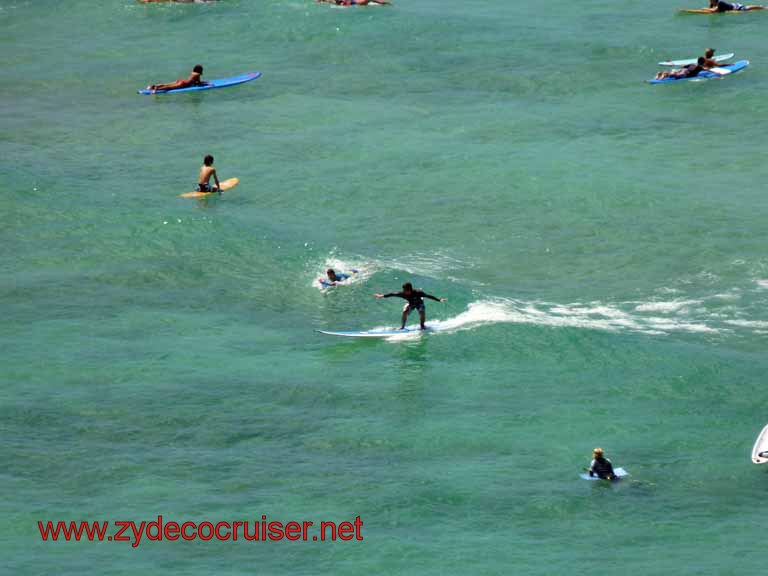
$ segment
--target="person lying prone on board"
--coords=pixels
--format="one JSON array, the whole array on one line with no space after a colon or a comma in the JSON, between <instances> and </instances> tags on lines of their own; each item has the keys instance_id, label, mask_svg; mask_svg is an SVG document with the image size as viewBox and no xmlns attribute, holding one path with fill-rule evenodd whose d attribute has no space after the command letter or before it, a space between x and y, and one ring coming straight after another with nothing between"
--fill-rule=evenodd
<instances>
[{"instance_id":1,"label":"person lying prone on board","mask_svg":"<svg viewBox=\"0 0 768 576\"><path fill-rule=\"evenodd\" d=\"M614 472L612 464L608 459L604 457L604 452L602 448L595 448L593 451L593 459L588 470L589 476L592 477L597 476L602 479L613 480L617 478Z\"/></svg>"},{"instance_id":2,"label":"person lying prone on board","mask_svg":"<svg viewBox=\"0 0 768 576\"><path fill-rule=\"evenodd\" d=\"M704 69L705 59L704 57L699 57L696 64L690 64L682 68L670 71L661 71L656 74L655 80L663 80L667 78L689 78L697 76Z\"/></svg>"},{"instance_id":3,"label":"person lying prone on board","mask_svg":"<svg viewBox=\"0 0 768 576\"><path fill-rule=\"evenodd\" d=\"M151 84L146 89L154 92L171 90L185 88L192 86L204 86L209 83L202 81L201 77L203 73L203 67L199 64L195 66L187 79L179 79L172 83L160 84Z\"/></svg>"},{"instance_id":4,"label":"person lying prone on board","mask_svg":"<svg viewBox=\"0 0 768 576\"><path fill-rule=\"evenodd\" d=\"M420 318L420 328L424 331L426 318L425 311L424 297L436 301L441 302L445 302L447 298L440 298L427 294L420 290L414 290L412 284L409 282L402 285L402 292L383 294L375 294L376 299L394 297L404 298L407 302L402 311L401 324L400 330L404 330L408 315L414 310L418 310Z\"/></svg>"},{"instance_id":5,"label":"person lying prone on board","mask_svg":"<svg viewBox=\"0 0 768 576\"><path fill-rule=\"evenodd\" d=\"M138 0L138 2L143 3L154 3L165 2L186 3L205 3L217 1L218 0Z\"/></svg>"},{"instance_id":6,"label":"person lying prone on board","mask_svg":"<svg viewBox=\"0 0 768 576\"><path fill-rule=\"evenodd\" d=\"M214 159L213 155L206 155L204 158L203 165L200 169L197 188L196 191L205 193L220 192L221 187L214 165L213 167ZM212 176L215 182L216 186L212 188L209 183Z\"/></svg>"},{"instance_id":7,"label":"person lying prone on board","mask_svg":"<svg viewBox=\"0 0 768 576\"><path fill-rule=\"evenodd\" d=\"M371 4L386 5L391 5L391 2L384 0L316 0L317 3L327 3L334 4L340 6L365 5Z\"/></svg>"},{"instance_id":8,"label":"person lying prone on board","mask_svg":"<svg viewBox=\"0 0 768 576\"><path fill-rule=\"evenodd\" d=\"M329 268L326 273L327 279L322 277L318 279L319 283L329 286L336 286L338 282L343 282L351 277L350 274L340 272L336 272L333 268ZM350 271L354 274L358 272L355 270Z\"/></svg>"},{"instance_id":9,"label":"person lying prone on board","mask_svg":"<svg viewBox=\"0 0 768 576\"><path fill-rule=\"evenodd\" d=\"M743 11L762 10L767 7L760 5L745 5L733 2L729 2L721 0L709 0L709 8L702 9L712 13L720 13L734 11Z\"/></svg>"}]
</instances>

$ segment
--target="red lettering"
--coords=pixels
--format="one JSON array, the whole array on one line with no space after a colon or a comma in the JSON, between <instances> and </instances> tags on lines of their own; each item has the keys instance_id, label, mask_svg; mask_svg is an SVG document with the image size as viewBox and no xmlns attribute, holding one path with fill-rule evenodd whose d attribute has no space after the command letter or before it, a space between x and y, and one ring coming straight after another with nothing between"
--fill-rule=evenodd
<instances>
[{"instance_id":1,"label":"red lettering","mask_svg":"<svg viewBox=\"0 0 768 576\"><path fill-rule=\"evenodd\" d=\"M352 539L354 535L354 528L351 522L345 521L340 524L338 528L338 534L339 538L343 541L347 541Z\"/></svg>"},{"instance_id":2,"label":"red lettering","mask_svg":"<svg viewBox=\"0 0 768 576\"><path fill-rule=\"evenodd\" d=\"M293 541L298 540L301 536L301 525L297 522L288 522L285 527L285 536L288 540Z\"/></svg>"},{"instance_id":3,"label":"red lettering","mask_svg":"<svg viewBox=\"0 0 768 576\"><path fill-rule=\"evenodd\" d=\"M278 541L283 539L283 532L282 528L283 526L281 522L275 522L269 522L269 539L273 541Z\"/></svg>"},{"instance_id":4,"label":"red lettering","mask_svg":"<svg viewBox=\"0 0 768 576\"><path fill-rule=\"evenodd\" d=\"M234 521L233 524L232 533L233 537L233 541L237 541L237 530L238 526L240 526L244 524L245 523L238 521Z\"/></svg>"},{"instance_id":5,"label":"red lettering","mask_svg":"<svg viewBox=\"0 0 768 576\"><path fill-rule=\"evenodd\" d=\"M196 535L195 528L195 524L192 522L184 522L181 527L182 538L187 541L195 540ZM186 534L186 528L191 527L193 530L191 535Z\"/></svg>"},{"instance_id":6,"label":"red lettering","mask_svg":"<svg viewBox=\"0 0 768 576\"><path fill-rule=\"evenodd\" d=\"M225 527L228 531L230 527L229 523L223 521L216 524L215 529L215 533L217 540L221 541L225 541L229 539L231 533L228 532L225 536L222 536L219 531L221 527Z\"/></svg>"},{"instance_id":7,"label":"red lettering","mask_svg":"<svg viewBox=\"0 0 768 576\"><path fill-rule=\"evenodd\" d=\"M164 535L167 540L174 541L178 540L179 536L180 528L178 523L174 522L168 522L164 527Z\"/></svg>"},{"instance_id":8,"label":"red lettering","mask_svg":"<svg viewBox=\"0 0 768 576\"><path fill-rule=\"evenodd\" d=\"M325 535L326 533L325 531L326 527L330 527L332 529L332 533L331 540L334 541L336 540L336 527L334 522L329 522L323 521L320 528L321 534L321 541L326 539Z\"/></svg>"},{"instance_id":9,"label":"red lettering","mask_svg":"<svg viewBox=\"0 0 768 576\"><path fill-rule=\"evenodd\" d=\"M364 540L360 532L360 530L363 525L363 523L360 517L361 516L357 516L354 522L356 535L356 540L360 541Z\"/></svg>"},{"instance_id":10,"label":"red lettering","mask_svg":"<svg viewBox=\"0 0 768 576\"><path fill-rule=\"evenodd\" d=\"M70 541L72 537L79 542L84 531L86 536L89 541L97 540L101 541L104 539L109 523L96 521L92 523L86 522L79 522L72 521L68 523L60 521L54 525L52 521L48 521L44 526L42 522L38 521L38 528L43 541L47 541L49 537L54 541L58 540L60 534L63 534L66 541Z\"/></svg>"},{"instance_id":11,"label":"red lettering","mask_svg":"<svg viewBox=\"0 0 768 576\"><path fill-rule=\"evenodd\" d=\"M302 536L304 541L308 540L307 529L314 524L310 521L304 521L303 524L303 531Z\"/></svg>"},{"instance_id":12,"label":"red lettering","mask_svg":"<svg viewBox=\"0 0 768 576\"><path fill-rule=\"evenodd\" d=\"M146 535L149 540L156 541L162 541L162 517L163 516L159 515L156 522L149 522L146 527ZM154 536L150 532L150 528L154 526L158 530Z\"/></svg>"},{"instance_id":13,"label":"red lettering","mask_svg":"<svg viewBox=\"0 0 768 576\"><path fill-rule=\"evenodd\" d=\"M210 541L213 537L213 526L210 522L204 521L198 525L197 534L199 539L205 541ZM204 536L202 531L207 525L208 531L207 536Z\"/></svg>"},{"instance_id":14,"label":"red lettering","mask_svg":"<svg viewBox=\"0 0 768 576\"><path fill-rule=\"evenodd\" d=\"M135 541L130 545L135 548L138 546L142 537L146 522L142 521L139 526L139 530L137 532L135 523L131 522L130 524L135 537Z\"/></svg>"},{"instance_id":15,"label":"red lettering","mask_svg":"<svg viewBox=\"0 0 768 576\"><path fill-rule=\"evenodd\" d=\"M123 537L122 535L128 528L133 523L124 521L116 521L115 524L122 527L118 531L113 537L113 541L130 541L130 538L127 536Z\"/></svg>"}]
</instances>

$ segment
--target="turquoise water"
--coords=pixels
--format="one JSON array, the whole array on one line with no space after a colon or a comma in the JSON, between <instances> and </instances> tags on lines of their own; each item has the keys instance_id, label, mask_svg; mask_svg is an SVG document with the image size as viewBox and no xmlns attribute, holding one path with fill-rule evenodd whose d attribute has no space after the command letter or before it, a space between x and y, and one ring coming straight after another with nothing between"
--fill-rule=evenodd
<instances>
[{"instance_id":1,"label":"turquoise water","mask_svg":"<svg viewBox=\"0 0 768 576\"><path fill-rule=\"evenodd\" d=\"M768 284L765 136L768 47L763 41L768 15L676 16L675 9L698 4L615 2L400 1L393 7L340 9L303 0L182 5L7 0L0 4L0 130L2 373L0 392L0 558L12 574L254 574L588 574L600 566L636 574L754 574L763 552L751 542L760 529L768 476L748 459L753 440L767 421L765 402ZM363 542L140 542L41 542L37 520L153 520L161 513L166 520L363 520ZM395 291L406 280L449 301L427 303L428 318L446 332L374 343L322 337L313 330L393 327L399 321L400 301L373 299L373 292ZM753 62L744 72L722 80L649 87L658 59L692 57L709 45ZM184 76L198 62L210 79L260 69L264 77L242 87L181 96L138 97L135 89ZM204 154L213 153L221 178L240 177L239 187L221 197L197 202L176 197L192 189ZM596 445L633 476L617 485L582 482L577 475ZM322 292L314 283L328 266L362 271L350 286Z\"/></svg>"}]
</instances>

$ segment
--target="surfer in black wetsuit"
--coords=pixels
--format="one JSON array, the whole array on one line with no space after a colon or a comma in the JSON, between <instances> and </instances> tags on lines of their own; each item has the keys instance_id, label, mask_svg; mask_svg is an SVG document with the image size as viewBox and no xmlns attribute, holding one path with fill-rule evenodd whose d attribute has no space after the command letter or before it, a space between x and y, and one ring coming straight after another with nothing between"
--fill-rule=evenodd
<instances>
[{"instance_id":1,"label":"surfer in black wetsuit","mask_svg":"<svg viewBox=\"0 0 768 576\"><path fill-rule=\"evenodd\" d=\"M414 290L412 284L409 282L402 285L402 292L383 294L375 294L375 298L380 298L399 297L405 299L407 302L403 309L400 330L404 329L408 315L414 310L418 310L420 317L420 329L425 330L425 309L424 298L428 298L435 301L441 302L445 302L447 298L439 298L428 294L420 290Z\"/></svg>"},{"instance_id":2,"label":"surfer in black wetsuit","mask_svg":"<svg viewBox=\"0 0 768 576\"><path fill-rule=\"evenodd\" d=\"M610 460L604 457L604 452L602 448L595 448L593 451L593 459L588 470L589 476L592 477L597 476L602 479L613 480L617 478L615 474Z\"/></svg>"}]
</instances>

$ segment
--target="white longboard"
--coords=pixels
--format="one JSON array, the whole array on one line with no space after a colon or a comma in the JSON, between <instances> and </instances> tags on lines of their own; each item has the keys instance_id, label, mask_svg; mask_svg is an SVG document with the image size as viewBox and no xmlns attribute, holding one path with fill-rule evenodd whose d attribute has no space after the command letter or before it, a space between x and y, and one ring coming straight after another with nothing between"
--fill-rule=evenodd
<instances>
[{"instance_id":1,"label":"white longboard","mask_svg":"<svg viewBox=\"0 0 768 576\"><path fill-rule=\"evenodd\" d=\"M691 59L672 60L659 62L658 64L664 66L672 66L679 67L697 63L698 59L696 57ZM727 54L716 56L712 59L719 63L730 59L734 57L734 53Z\"/></svg>"},{"instance_id":2,"label":"white longboard","mask_svg":"<svg viewBox=\"0 0 768 576\"><path fill-rule=\"evenodd\" d=\"M768 463L768 425L766 425L757 438L752 450L752 461L756 464Z\"/></svg>"},{"instance_id":3,"label":"white longboard","mask_svg":"<svg viewBox=\"0 0 768 576\"><path fill-rule=\"evenodd\" d=\"M614 468L614 473L618 479L620 479L629 476L629 473L623 468ZM597 476L591 476L587 473L583 473L579 475L582 479L590 481L597 481L602 479Z\"/></svg>"},{"instance_id":4,"label":"white longboard","mask_svg":"<svg viewBox=\"0 0 768 576\"><path fill-rule=\"evenodd\" d=\"M440 330L440 328L427 325L423 331L417 326L410 326L401 330L397 329L361 331L336 331L316 330L316 332L327 335L335 336L359 338L387 338L400 335L429 332L435 332Z\"/></svg>"}]
</instances>

